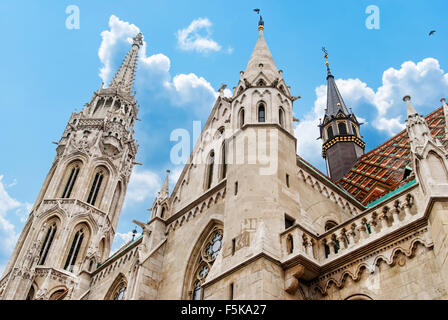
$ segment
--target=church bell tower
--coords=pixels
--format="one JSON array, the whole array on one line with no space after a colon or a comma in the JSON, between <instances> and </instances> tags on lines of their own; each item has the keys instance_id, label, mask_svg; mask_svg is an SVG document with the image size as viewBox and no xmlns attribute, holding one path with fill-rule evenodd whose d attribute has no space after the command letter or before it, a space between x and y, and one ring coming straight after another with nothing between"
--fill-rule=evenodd
<instances>
[{"instance_id":1,"label":"church bell tower","mask_svg":"<svg viewBox=\"0 0 448 320\"><path fill-rule=\"evenodd\" d=\"M109 255L136 155L138 147L133 137L134 133L133 129L138 111L135 95L132 91L139 48L143 45L143 37L140 32L133 40L132 47L114 77L109 87L97 90L81 112L72 114L60 140L57 145L55 158L8 263L3 276L0 280L0 299L60 299L64 298L79 299L85 291L89 276Z\"/></svg>"},{"instance_id":2,"label":"church bell tower","mask_svg":"<svg viewBox=\"0 0 448 320\"><path fill-rule=\"evenodd\" d=\"M353 112L349 112L339 91L329 67L328 55L324 47L324 49L327 71L327 104L323 121L319 124L320 132L320 137L323 141L322 150L322 155L326 162L328 176L334 181L342 179L364 153L365 144L360 133L360 124Z\"/></svg>"}]
</instances>

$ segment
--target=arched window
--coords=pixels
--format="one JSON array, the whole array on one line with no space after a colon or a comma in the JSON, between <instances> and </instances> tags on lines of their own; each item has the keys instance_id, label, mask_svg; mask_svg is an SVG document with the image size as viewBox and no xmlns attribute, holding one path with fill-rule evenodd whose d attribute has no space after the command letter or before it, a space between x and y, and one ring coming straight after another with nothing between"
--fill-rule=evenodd
<instances>
[{"instance_id":1,"label":"arched window","mask_svg":"<svg viewBox=\"0 0 448 320\"><path fill-rule=\"evenodd\" d=\"M214 158L214 151L212 150L209 155L209 156L207 160L207 166L206 185L206 189L208 189L211 187L213 180L213 176Z\"/></svg>"},{"instance_id":2,"label":"arched window","mask_svg":"<svg viewBox=\"0 0 448 320\"><path fill-rule=\"evenodd\" d=\"M220 174L221 179L224 179L226 177L227 167L227 160L226 155L227 143L224 141L221 148L221 176Z\"/></svg>"},{"instance_id":3,"label":"arched window","mask_svg":"<svg viewBox=\"0 0 448 320\"><path fill-rule=\"evenodd\" d=\"M161 212L160 217L163 218L164 218L165 212L165 206L163 206L161 210Z\"/></svg>"},{"instance_id":4,"label":"arched window","mask_svg":"<svg viewBox=\"0 0 448 320\"><path fill-rule=\"evenodd\" d=\"M202 286L216 258L222 247L223 233L223 229L220 227L215 227L208 235L205 241L201 247L199 256L195 263L193 277L191 282L190 291L191 293L190 298L193 300L198 300L202 299Z\"/></svg>"},{"instance_id":5,"label":"arched window","mask_svg":"<svg viewBox=\"0 0 448 320\"><path fill-rule=\"evenodd\" d=\"M80 168L80 162L76 162L71 164L68 168L67 172L64 177L66 182L62 193L61 198L69 198L71 194L76 181L79 174Z\"/></svg>"},{"instance_id":6,"label":"arched window","mask_svg":"<svg viewBox=\"0 0 448 320\"><path fill-rule=\"evenodd\" d=\"M331 126L331 124L327 129L327 133L328 139L332 139L334 137L333 130Z\"/></svg>"},{"instance_id":7,"label":"arched window","mask_svg":"<svg viewBox=\"0 0 448 320\"><path fill-rule=\"evenodd\" d=\"M91 185L87 200L87 204L88 203L94 206L98 202L97 208L98 207L100 207L101 200L104 189L104 186L102 189L102 186L106 184L107 176L107 171L103 168L99 168L95 173L94 178Z\"/></svg>"},{"instance_id":8,"label":"arched window","mask_svg":"<svg viewBox=\"0 0 448 320\"><path fill-rule=\"evenodd\" d=\"M264 104L260 104L258 108L258 122L265 122L265 108Z\"/></svg>"},{"instance_id":9,"label":"arched window","mask_svg":"<svg viewBox=\"0 0 448 320\"><path fill-rule=\"evenodd\" d=\"M122 283L115 294L114 293L113 300L123 300L127 289L125 283Z\"/></svg>"},{"instance_id":10,"label":"arched window","mask_svg":"<svg viewBox=\"0 0 448 320\"><path fill-rule=\"evenodd\" d=\"M126 292L127 288L127 281L125 277L121 272L116 278L111 286L108 291L104 299L107 300L123 300L125 297Z\"/></svg>"},{"instance_id":11,"label":"arched window","mask_svg":"<svg viewBox=\"0 0 448 320\"><path fill-rule=\"evenodd\" d=\"M282 107L280 107L279 110L279 122L280 126L282 126L283 128L284 124L284 111Z\"/></svg>"},{"instance_id":12,"label":"arched window","mask_svg":"<svg viewBox=\"0 0 448 320\"><path fill-rule=\"evenodd\" d=\"M244 124L245 122L245 112L244 108L241 108L239 112L238 121L238 125L240 129Z\"/></svg>"},{"instance_id":13,"label":"arched window","mask_svg":"<svg viewBox=\"0 0 448 320\"><path fill-rule=\"evenodd\" d=\"M325 224L325 231L327 231L337 226L338 225L337 222L336 222L332 220L328 220Z\"/></svg>"},{"instance_id":14,"label":"arched window","mask_svg":"<svg viewBox=\"0 0 448 320\"><path fill-rule=\"evenodd\" d=\"M347 133L347 127L345 123L346 122L339 122L338 125L339 134L342 135L346 135Z\"/></svg>"},{"instance_id":15,"label":"arched window","mask_svg":"<svg viewBox=\"0 0 448 320\"><path fill-rule=\"evenodd\" d=\"M56 232L57 230L56 222L53 222L47 229L46 234L40 251L39 258L40 256L39 265L44 265L50 248Z\"/></svg>"},{"instance_id":16,"label":"arched window","mask_svg":"<svg viewBox=\"0 0 448 320\"><path fill-rule=\"evenodd\" d=\"M84 226L83 226L76 232L72 241L71 244L67 258L64 267L64 269L69 271L72 272L76 262L78 256L80 252L81 246L82 246L86 231Z\"/></svg>"}]
</instances>

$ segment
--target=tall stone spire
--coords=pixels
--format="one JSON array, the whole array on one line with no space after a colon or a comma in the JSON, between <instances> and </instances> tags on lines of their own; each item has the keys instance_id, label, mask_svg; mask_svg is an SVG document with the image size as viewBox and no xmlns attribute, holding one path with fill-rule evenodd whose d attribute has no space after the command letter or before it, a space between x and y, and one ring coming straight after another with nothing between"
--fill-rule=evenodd
<instances>
[{"instance_id":1,"label":"tall stone spire","mask_svg":"<svg viewBox=\"0 0 448 320\"><path fill-rule=\"evenodd\" d=\"M353 113L348 111L344 101L338 89L329 67L328 54L325 48L321 48L325 55L324 55L327 72L327 104L323 121L319 124L320 132L320 137L323 141L322 150L322 155L325 159L327 164L327 174L335 181L342 179L364 153L365 144L360 134L360 124Z\"/></svg>"},{"instance_id":2,"label":"tall stone spire","mask_svg":"<svg viewBox=\"0 0 448 320\"><path fill-rule=\"evenodd\" d=\"M326 115L331 116L336 116L337 114L342 112L346 116L350 115L349 114L348 110L335 82L334 77L331 72L329 66L328 58L328 54L323 47L324 55L326 61L327 73L327 102Z\"/></svg>"},{"instance_id":3,"label":"tall stone spire","mask_svg":"<svg viewBox=\"0 0 448 320\"><path fill-rule=\"evenodd\" d=\"M166 173L166 177L164 182L162 186L158 196L160 199L164 199L168 197L169 195L169 176L170 170L167 170Z\"/></svg>"},{"instance_id":4,"label":"tall stone spire","mask_svg":"<svg viewBox=\"0 0 448 320\"><path fill-rule=\"evenodd\" d=\"M276 66L264 37L263 33L264 29L264 22L261 16L258 25L258 29L259 33L257 42L244 72L244 76L251 84L260 73L263 72L268 79L268 80L273 81L281 76Z\"/></svg>"},{"instance_id":5,"label":"tall stone spire","mask_svg":"<svg viewBox=\"0 0 448 320\"><path fill-rule=\"evenodd\" d=\"M135 75L136 63L137 63L138 53L139 48L143 45L143 38L142 33L138 33L133 39L133 44L131 49L125 58L119 69L115 75L110 85L111 88L115 88L120 89L125 92L130 93L132 89Z\"/></svg>"},{"instance_id":6,"label":"tall stone spire","mask_svg":"<svg viewBox=\"0 0 448 320\"><path fill-rule=\"evenodd\" d=\"M424 117L418 114L417 112L410 102L411 97L408 95L403 98L407 105L407 113L406 128L408 133L411 149L411 151L417 154L420 154L428 141L436 142L433 137L431 133L428 125Z\"/></svg>"}]
</instances>

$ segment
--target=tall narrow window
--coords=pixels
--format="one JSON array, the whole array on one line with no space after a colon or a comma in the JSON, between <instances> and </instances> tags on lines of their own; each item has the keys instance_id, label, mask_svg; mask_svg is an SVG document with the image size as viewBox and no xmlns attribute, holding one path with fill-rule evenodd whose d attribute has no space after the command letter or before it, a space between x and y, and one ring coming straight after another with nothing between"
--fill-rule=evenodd
<instances>
[{"instance_id":1,"label":"tall narrow window","mask_svg":"<svg viewBox=\"0 0 448 320\"><path fill-rule=\"evenodd\" d=\"M55 235L57 229L56 224L57 223L53 223L47 230L45 238L39 254L40 259L39 261L39 265L44 265L49 249L50 248Z\"/></svg>"},{"instance_id":2,"label":"tall narrow window","mask_svg":"<svg viewBox=\"0 0 448 320\"><path fill-rule=\"evenodd\" d=\"M328 139L332 139L334 136L332 127L331 126L327 128L327 133Z\"/></svg>"},{"instance_id":3,"label":"tall narrow window","mask_svg":"<svg viewBox=\"0 0 448 320\"><path fill-rule=\"evenodd\" d=\"M240 128L244 125L245 121L245 112L244 108L241 108L239 112L239 115L238 120L239 124L238 124Z\"/></svg>"},{"instance_id":4,"label":"tall narrow window","mask_svg":"<svg viewBox=\"0 0 448 320\"><path fill-rule=\"evenodd\" d=\"M77 231L72 242L64 267L64 269L69 271L72 272L76 262L84 237L84 230L82 227L81 229Z\"/></svg>"},{"instance_id":5,"label":"tall narrow window","mask_svg":"<svg viewBox=\"0 0 448 320\"><path fill-rule=\"evenodd\" d=\"M206 189L208 189L211 187L213 180L213 176L214 158L214 151L211 151L207 163L207 174Z\"/></svg>"},{"instance_id":6,"label":"tall narrow window","mask_svg":"<svg viewBox=\"0 0 448 320\"><path fill-rule=\"evenodd\" d=\"M265 108L264 104L260 104L258 110L258 122L265 122Z\"/></svg>"},{"instance_id":7,"label":"tall narrow window","mask_svg":"<svg viewBox=\"0 0 448 320\"><path fill-rule=\"evenodd\" d=\"M338 124L339 134L342 135L346 135L347 133L347 128L345 123L343 122L339 122Z\"/></svg>"},{"instance_id":8,"label":"tall narrow window","mask_svg":"<svg viewBox=\"0 0 448 320\"><path fill-rule=\"evenodd\" d=\"M161 213L160 216L162 218L164 218L165 212L165 207L162 207Z\"/></svg>"},{"instance_id":9,"label":"tall narrow window","mask_svg":"<svg viewBox=\"0 0 448 320\"><path fill-rule=\"evenodd\" d=\"M75 183L79 173L80 168L78 164L77 164L70 170L70 174L67 181L65 186L61 197L64 198L69 198L73 189L73 187Z\"/></svg>"},{"instance_id":10,"label":"tall narrow window","mask_svg":"<svg viewBox=\"0 0 448 320\"><path fill-rule=\"evenodd\" d=\"M282 126L283 128L284 124L284 112L282 108L280 106L279 111L279 122L280 126Z\"/></svg>"},{"instance_id":11,"label":"tall narrow window","mask_svg":"<svg viewBox=\"0 0 448 320\"><path fill-rule=\"evenodd\" d=\"M96 173L94 180L91 187L87 201L89 204L94 205L95 205L96 199L97 201L98 194L100 190L104 175L103 175L102 171L100 171Z\"/></svg>"},{"instance_id":12,"label":"tall narrow window","mask_svg":"<svg viewBox=\"0 0 448 320\"><path fill-rule=\"evenodd\" d=\"M226 153L227 145L225 141L224 141L222 145L221 152L221 179L224 179L226 176L227 168L227 164Z\"/></svg>"}]
</instances>

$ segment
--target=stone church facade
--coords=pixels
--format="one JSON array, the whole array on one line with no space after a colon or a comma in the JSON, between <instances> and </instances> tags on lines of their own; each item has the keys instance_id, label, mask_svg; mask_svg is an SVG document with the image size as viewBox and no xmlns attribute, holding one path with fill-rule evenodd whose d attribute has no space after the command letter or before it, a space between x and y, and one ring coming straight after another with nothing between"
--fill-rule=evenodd
<instances>
[{"instance_id":1,"label":"stone church facade","mask_svg":"<svg viewBox=\"0 0 448 320\"><path fill-rule=\"evenodd\" d=\"M316 131L322 140L322 154L327 164L327 176L296 154L297 141L293 129L293 103L300 97L294 97L275 64L264 38L264 23L260 18L257 42L248 63L230 97L224 96L223 86L201 134L173 190L169 190L167 177L153 205L149 222L134 221L142 228L142 234L109 257L111 247L138 148L133 136L138 107L132 90L138 51L142 43L142 34L137 35L128 54L109 87L99 89L81 112L72 114L56 150L56 156L0 282L0 299L49 299L86 300L119 299L392 299L448 299L448 107L446 103L424 118L417 113L408 96L404 98L407 111L406 129L366 154L359 124L354 113L348 110L337 87L327 61L328 94L325 115Z\"/></svg>"}]
</instances>

